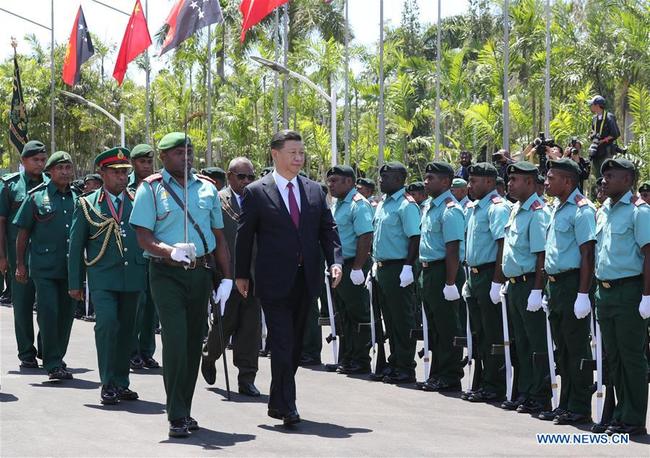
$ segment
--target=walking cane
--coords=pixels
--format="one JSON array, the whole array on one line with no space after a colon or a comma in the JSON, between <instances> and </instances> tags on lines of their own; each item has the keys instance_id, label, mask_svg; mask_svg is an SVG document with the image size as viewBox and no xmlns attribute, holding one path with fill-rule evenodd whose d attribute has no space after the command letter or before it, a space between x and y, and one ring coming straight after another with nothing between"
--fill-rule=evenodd
<instances>
[{"instance_id":1,"label":"walking cane","mask_svg":"<svg viewBox=\"0 0 650 458\"><path fill-rule=\"evenodd\" d=\"M231 398L231 393L230 389L228 369L226 353L226 349L224 335L223 331L222 320L224 315L225 305L223 301L219 304L215 303L213 295L210 295L210 302L213 313L219 313L219 318L217 322L221 349L222 349L222 358L224 369L224 374L227 394L227 398L230 402Z\"/></svg>"}]
</instances>

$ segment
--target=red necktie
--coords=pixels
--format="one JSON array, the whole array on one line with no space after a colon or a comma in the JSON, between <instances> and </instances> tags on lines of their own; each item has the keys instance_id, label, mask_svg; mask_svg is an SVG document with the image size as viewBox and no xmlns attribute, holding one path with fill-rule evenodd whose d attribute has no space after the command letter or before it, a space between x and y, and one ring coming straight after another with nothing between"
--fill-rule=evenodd
<instances>
[{"instance_id":1,"label":"red necktie","mask_svg":"<svg viewBox=\"0 0 650 458\"><path fill-rule=\"evenodd\" d=\"M299 227L300 215L300 211L293 191L294 185L290 182L286 185L289 192L288 200L289 204L289 212L292 220L297 229Z\"/></svg>"}]
</instances>

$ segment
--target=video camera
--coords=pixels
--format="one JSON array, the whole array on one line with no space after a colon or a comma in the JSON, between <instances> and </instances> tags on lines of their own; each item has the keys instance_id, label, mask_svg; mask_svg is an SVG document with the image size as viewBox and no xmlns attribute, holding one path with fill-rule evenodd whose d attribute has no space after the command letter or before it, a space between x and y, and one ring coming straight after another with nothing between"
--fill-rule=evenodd
<instances>
[{"instance_id":1,"label":"video camera","mask_svg":"<svg viewBox=\"0 0 650 458\"><path fill-rule=\"evenodd\" d=\"M539 136L533 140L533 144L535 148L536 153L539 158L539 167L541 175L545 175L547 170L546 166L547 160L546 151L546 147L556 147L557 145L554 140L555 139L549 138L547 139L544 132L539 132Z\"/></svg>"}]
</instances>

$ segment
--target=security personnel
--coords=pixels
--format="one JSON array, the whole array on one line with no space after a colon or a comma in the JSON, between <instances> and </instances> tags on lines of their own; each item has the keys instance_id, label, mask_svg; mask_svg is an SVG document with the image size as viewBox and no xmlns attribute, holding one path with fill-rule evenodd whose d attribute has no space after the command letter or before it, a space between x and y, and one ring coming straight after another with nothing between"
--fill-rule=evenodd
<instances>
[{"instance_id":1,"label":"security personnel","mask_svg":"<svg viewBox=\"0 0 650 458\"><path fill-rule=\"evenodd\" d=\"M422 218L419 257L423 271L423 285L422 294L428 325L430 346L435 363L428 378L421 388L426 391L461 391L460 381L463 375L461 363L462 349L453 345L454 337L460 334L459 310L460 298L460 290L466 278L460 264L464 257L465 217L461 207L451 193L450 188L454 174L453 166L444 162L432 162L426 166L424 184L430 197L423 211Z\"/></svg>"},{"instance_id":2,"label":"security personnel","mask_svg":"<svg viewBox=\"0 0 650 458\"><path fill-rule=\"evenodd\" d=\"M540 174L538 174L536 178L536 192L540 198L541 198L544 203L547 203L547 200L545 196L545 177Z\"/></svg>"},{"instance_id":3,"label":"security personnel","mask_svg":"<svg viewBox=\"0 0 650 458\"><path fill-rule=\"evenodd\" d=\"M103 186L89 195L79 198L73 217L70 237L68 270L69 294L74 300L83 300L83 281L87 270L88 288L94 304L96 317L95 337L101 386L101 403L107 405L115 404L122 400L138 400L138 393L129 389L129 361L132 349L134 326L139 295L146 286L144 260L133 230L127 223L132 210L133 195L127 187L129 167L129 149L118 147L101 152L94 161L103 179Z\"/></svg>"},{"instance_id":4,"label":"security personnel","mask_svg":"<svg viewBox=\"0 0 650 458\"><path fill-rule=\"evenodd\" d=\"M152 369L160 367L158 362L153 358L155 351L155 328L158 321L149 284L139 298L134 333L134 346L130 362L131 369L138 369L144 367ZM142 181L153 173L153 162L154 150L149 144L138 144L131 149L130 160L133 168L129 176L128 188L134 194ZM148 281L148 271L146 277Z\"/></svg>"},{"instance_id":5,"label":"security personnel","mask_svg":"<svg viewBox=\"0 0 650 458\"><path fill-rule=\"evenodd\" d=\"M638 191L640 196L646 203L650 204L650 181L646 181L639 187Z\"/></svg>"},{"instance_id":6,"label":"security personnel","mask_svg":"<svg viewBox=\"0 0 650 458\"><path fill-rule=\"evenodd\" d=\"M45 181L49 180L43 173L47 158L46 148L42 142L33 139L24 145L21 155L21 161L24 171L6 175L2 177L0 191L0 272L7 275L11 281L11 285L14 319L14 327L20 363L21 368L38 368L37 353L34 343L33 310L35 299L35 287L32 279L28 279L26 283L17 282L15 275L16 265L16 239L19 228L12 223L19 208L27 196L28 191Z\"/></svg>"},{"instance_id":7,"label":"security personnel","mask_svg":"<svg viewBox=\"0 0 650 458\"><path fill-rule=\"evenodd\" d=\"M370 360L367 346L371 340L370 328L366 325L370 320L369 298L368 291L364 285L370 265L369 253L372 247L373 225L372 226L373 210L368 201L355 188L355 172L350 166L338 165L331 168L327 173L327 183L331 196L337 199L333 212L341 241L344 260L342 281L334 291L336 310L341 319L342 330L339 366L337 372L344 374L367 374L370 369Z\"/></svg>"},{"instance_id":8,"label":"security personnel","mask_svg":"<svg viewBox=\"0 0 650 458\"><path fill-rule=\"evenodd\" d=\"M83 194L87 195L96 190L102 187L103 181L100 174L96 173L85 175L84 180L84 187Z\"/></svg>"},{"instance_id":9,"label":"security personnel","mask_svg":"<svg viewBox=\"0 0 650 458\"><path fill-rule=\"evenodd\" d=\"M164 136L158 144L159 156L163 164L161 172L148 176L137 190L130 222L136 231L139 245L145 250L145 255L149 260L149 277L151 290L162 327L163 359L163 377L167 399L167 414L170 424L169 437L188 437L189 431L199 429L198 422L191 417L191 406L199 368L203 338L207 324L207 307L213 286L214 263L211 253L215 252L219 267L224 276L214 298L217 306L229 298L232 285L228 248L223 232L223 221L219 196L216 187L209 178L192 173L193 151L191 139L181 132L173 132ZM186 222L183 197L185 185L188 194ZM188 240L184 243L186 223L188 230Z\"/></svg>"},{"instance_id":10,"label":"security personnel","mask_svg":"<svg viewBox=\"0 0 650 458\"><path fill-rule=\"evenodd\" d=\"M375 212L378 204L374 198L374 195L376 187L375 183L372 179L363 177L359 177L356 181L356 188L359 193L369 201Z\"/></svg>"},{"instance_id":11,"label":"security personnel","mask_svg":"<svg viewBox=\"0 0 650 458\"><path fill-rule=\"evenodd\" d=\"M544 285L544 261L546 232L550 215L545 204L536 192L538 171L537 167L529 162L521 161L508 165L509 187L509 194L518 201L514 206L505 229L503 256L503 272L508 281L508 307L510 323L513 330L516 344L515 356L518 370L517 385L518 398L504 401L502 408L523 413L538 414L543 410L548 410L550 405L550 386L547 379L549 370L548 365L533 365L533 354L547 352L546 329L546 318L542 306L542 289Z\"/></svg>"},{"instance_id":12,"label":"security personnel","mask_svg":"<svg viewBox=\"0 0 650 458\"><path fill-rule=\"evenodd\" d=\"M468 213L467 212L467 207L471 200L468 195L468 188L467 181L461 178L454 178L451 187L451 192L458 202L463 210L464 214Z\"/></svg>"},{"instance_id":13,"label":"security personnel","mask_svg":"<svg viewBox=\"0 0 650 458\"><path fill-rule=\"evenodd\" d=\"M16 254L17 258L16 279L21 284L26 284L29 278L33 279L38 297L42 299L38 302L37 319L43 347L43 367L48 373L50 379L71 379L72 375L67 369L63 359L67 351L74 313L75 304L68 295L67 254L70 228L77 195L70 187L74 172L71 156L67 152L57 151L47 161L45 171L52 177L48 183L42 183L29 191L12 223L20 228L18 233ZM28 246L30 262L28 273L26 265L26 257Z\"/></svg>"},{"instance_id":14,"label":"security personnel","mask_svg":"<svg viewBox=\"0 0 650 458\"><path fill-rule=\"evenodd\" d=\"M390 354L387 366L378 374L371 374L371 380L382 380L386 383L411 383L415 381L415 341L410 334L415 325L415 303L413 266L417 259L420 235L420 211L416 202L406 191L404 184L407 177L407 168L399 162L388 162L379 169L381 191L385 193L374 215L373 257L377 265L376 273L377 295L389 338Z\"/></svg>"},{"instance_id":15,"label":"security personnel","mask_svg":"<svg viewBox=\"0 0 650 458\"><path fill-rule=\"evenodd\" d=\"M552 210L545 248L546 252L544 269L548 276L547 290L548 294L549 319L557 351L556 363L562 379L559 405L557 409L540 413L539 418L543 420L553 420L555 424L574 424L590 422L592 373L580 369L581 359L591 359L589 319L585 319L591 311L591 302L589 294L594 272L595 218L595 207L578 189L580 169L577 163L568 157L547 162L548 171L546 181L547 195L556 198L556 204Z\"/></svg>"},{"instance_id":16,"label":"security personnel","mask_svg":"<svg viewBox=\"0 0 650 458\"><path fill-rule=\"evenodd\" d=\"M501 369L504 364L503 356L491 354L492 346L503 342L502 316L500 305L500 294L504 281L501 264L506 225L509 217L510 210L504 199L496 192L497 169L490 163L477 163L469 167L469 191L476 200L469 205L466 250L466 257L470 273L467 285L470 296L467 299L471 320L478 338L479 353L483 364L482 378L480 388L466 396L467 400L474 402L487 402L501 400L505 393L505 381Z\"/></svg>"},{"instance_id":17,"label":"security personnel","mask_svg":"<svg viewBox=\"0 0 650 458\"><path fill-rule=\"evenodd\" d=\"M596 300L596 312L602 335L603 345L606 349L610 378L613 383L618 402L614 410L613 419L606 432L610 434L619 433L634 435L646 434L646 419L648 400L647 369L646 355L648 318L650 318L650 226L650 207L644 200L633 195L631 191L636 177L636 171L633 163L624 159L608 159L602 164L603 188L608 198L601 208L597 226L598 250L596 270L597 283Z\"/></svg>"},{"instance_id":18,"label":"security personnel","mask_svg":"<svg viewBox=\"0 0 650 458\"><path fill-rule=\"evenodd\" d=\"M218 191L221 191L225 187L226 183L226 172L222 168L218 167L208 167L201 170L201 174L206 176L213 180Z\"/></svg>"},{"instance_id":19,"label":"security personnel","mask_svg":"<svg viewBox=\"0 0 650 458\"><path fill-rule=\"evenodd\" d=\"M406 192L410 194L414 199L420 208L421 212L427 203L428 203L429 197L425 189L425 185L422 181L418 181L412 183L407 186Z\"/></svg>"}]
</instances>

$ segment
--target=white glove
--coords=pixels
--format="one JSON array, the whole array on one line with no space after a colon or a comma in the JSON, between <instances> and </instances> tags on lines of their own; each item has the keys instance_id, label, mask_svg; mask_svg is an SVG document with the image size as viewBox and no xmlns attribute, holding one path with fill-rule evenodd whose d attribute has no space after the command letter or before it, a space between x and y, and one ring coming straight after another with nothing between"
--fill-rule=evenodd
<instances>
[{"instance_id":1,"label":"white glove","mask_svg":"<svg viewBox=\"0 0 650 458\"><path fill-rule=\"evenodd\" d=\"M225 311L225 306L228 299L231 293L233 285L233 281L230 279L224 279L220 282L219 286L215 292L213 292L213 299L216 304L220 304L221 312L222 317Z\"/></svg>"},{"instance_id":2,"label":"white glove","mask_svg":"<svg viewBox=\"0 0 650 458\"><path fill-rule=\"evenodd\" d=\"M499 304L501 301L501 289L504 285L500 283L491 282L491 286L490 293L489 293L491 301L495 304Z\"/></svg>"},{"instance_id":3,"label":"white glove","mask_svg":"<svg viewBox=\"0 0 650 458\"><path fill-rule=\"evenodd\" d=\"M371 277L376 279L377 277L377 269L378 267L376 261L374 264L373 262L370 272Z\"/></svg>"},{"instance_id":4,"label":"white glove","mask_svg":"<svg viewBox=\"0 0 650 458\"><path fill-rule=\"evenodd\" d=\"M467 298L471 297L471 294L468 282L465 282L462 288L462 294L464 298Z\"/></svg>"},{"instance_id":5,"label":"white glove","mask_svg":"<svg viewBox=\"0 0 650 458\"><path fill-rule=\"evenodd\" d=\"M196 259L196 246L192 243L175 243L173 247L171 254L171 259L175 261L189 264Z\"/></svg>"},{"instance_id":6,"label":"white glove","mask_svg":"<svg viewBox=\"0 0 650 458\"><path fill-rule=\"evenodd\" d=\"M650 295L643 295L639 306L639 313L643 319L647 319L650 318Z\"/></svg>"},{"instance_id":7,"label":"white glove","mask_svg":"<svg viewBox=\"0 0 650 458\"><path fill-rule=\"evenodd\" d=\"M460 299L460 294L456 285L455 284L449 285L445 284L444 288L443 289L443 294L446 301L455 301L459 299Z\"/></svg>"},{"instance_id":8,"label":"white glove","mask_svg":"<svg viewBox=\"0 0 650 458\"><path fill-rule=\"evenodd\" d=\"M541 306L544 311L544 312L548 314L549 310L548 305L548 300L546 296L542 296L541 305Z\"/></svg>"},{"instance_id":9,"label":"white glove","mask_svg":"<svg viewBox=\"0 0 650 458\"><path fill-rule=\"evenodd\" d=\"M412 267L411 265L404 265L399 277L400 279L400 287L406 287L413 283L414 282L414 278L413 274Z\"/></svg>"},{"instance_id":10,"label":"white glove","mask_svg":"<svg viewBox=\"0 0 650 458\"><path fill-rule=\"evenodd\" d=\"M365 282L365 277L362 270L358 269L352 269L350 273L350 278L353 284L356 285L361 285Z\"/></svg>"},{"instance_id":11,"label":"white glove","mask_svg":"<svg viewBox=\"0 0 650 458\"><path fill-rule=\"evenodd\" d=\"M578 293L576 300L574 304L574 313L577 319L582 319L588 316L591 311L591 303L589 297L587 293Z\"/></svg>"},{"instance_id":12,"label":"white glove","mask_svg":"<svg viewBox=\"0 0 650 458\"><path fill-rule=\"evenodd\" d=\"M542 307L542 290L531 290L528 300L527 307L527 311L531 312L535 312L539 311Z\"/></svg>"}]
</instances>

